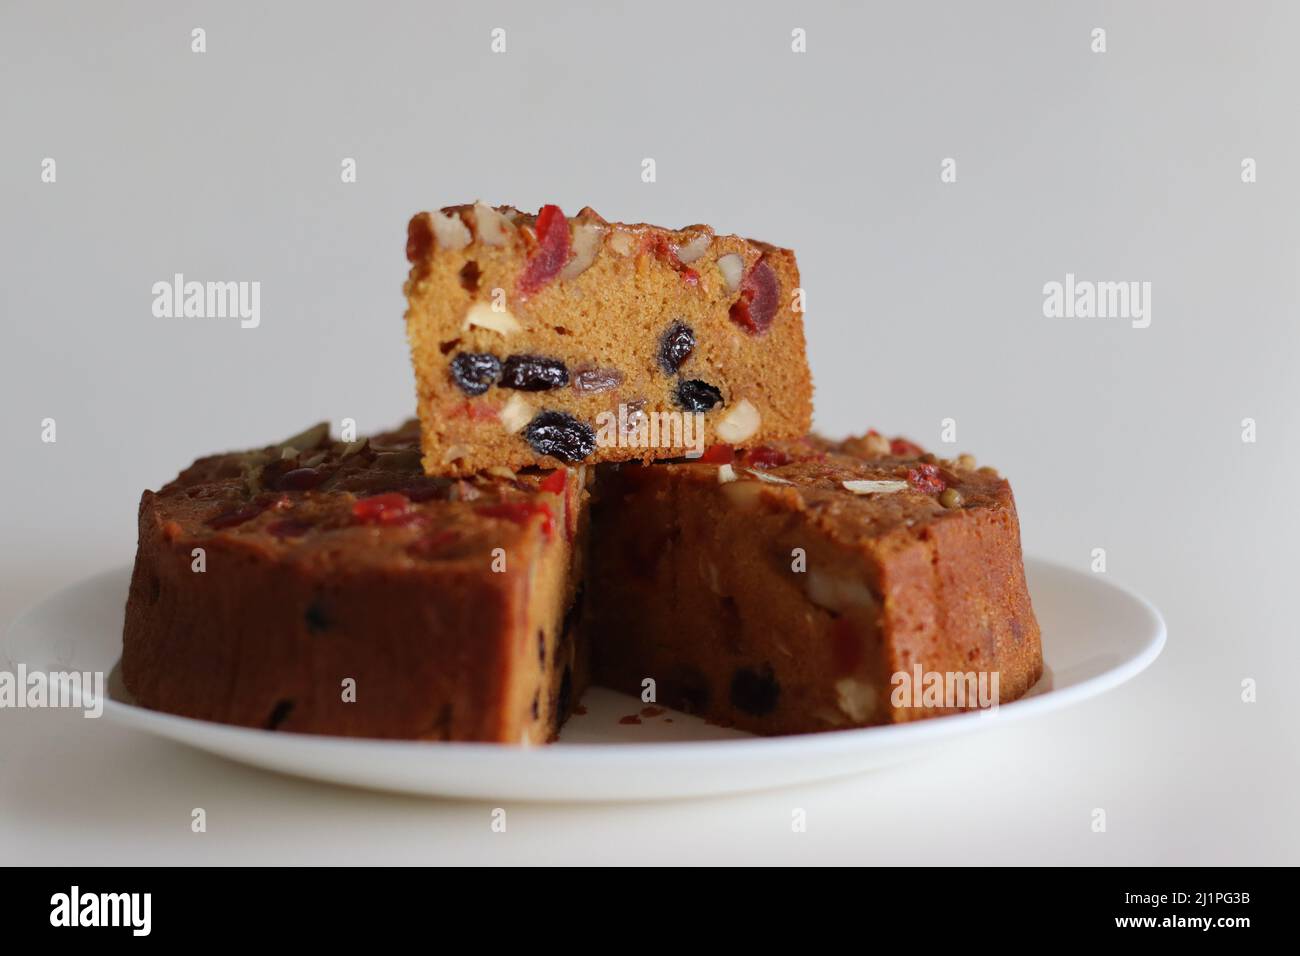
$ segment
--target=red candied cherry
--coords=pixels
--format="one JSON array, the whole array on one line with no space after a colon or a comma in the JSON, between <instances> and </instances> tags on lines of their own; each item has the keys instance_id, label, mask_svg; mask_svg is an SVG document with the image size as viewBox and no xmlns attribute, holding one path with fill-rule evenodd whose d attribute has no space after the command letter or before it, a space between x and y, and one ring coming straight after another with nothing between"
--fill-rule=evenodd
<instances>
[{"instance_id":1,"label":"red candied cherry","mask_svg":"<svg viewBox=\"0 0 1300 956\"><path fill-rule=\"evenodd\" d=\"M397 492L390 492L358 500L352 507L353 517L360 523L367 524L393 525L402 523L409 517L411 501L404 495Z\"/></svg>"},{"instance_id":2,"label":"red candied cherry","mask_svg":"<svg viewBox=\"0 0 1300 956\"><path fill-rule=\"evenodd\" d=\"M665 262L677 271L687 285L698 286L700 277L698 272L681 261L665 234L661 233L655 233L646 237L643 247L661 261Z\"/></svg>"},{"instance_id":3,"label":"red candied cherry","mask_svg":"<svg viewBox=\"0 0 1300 956\"><path fill-rule=\"evenodd\" d=\"M696 461L703 463L714 464L731 464L734 460L734 450L728 445L721 444L711 446L705 450L703 454Z\"/></svg>"},{"instance_id":4,"label":"red candied cherry","mask_svg":"<svg viewBox=\"0 0 1300 956\"><path fill-rule=\"evenodd\" d=\"M940 474L938 467L932 464L921 464L913 468L909 468L907 473L909 483L917 490L925 493L937 494L945 490L946 483Z\"/></svg>"},{"instance_id":5,"label":"red candied cherry","mask_svg":"<svg viewBox=\"0 0 1300 956\"><path fill-rule=\"evenodd\" d=\"M506 502L478 507L476 513L489 517L502 518L524 526L537 514L543 515L542 529L548 539L552 536L554 529L552 514L548 506L535 502L520 501L522 502Z\"/></svg>"},{"instance_id":6,"label":"red candied cherry","mask_svg":"<svg viewBox=\"0 0 1300 956\"><path fill-rule=\"evenodd\" d=\"M748 463L762 468L776 467L788 464L791 460L787 454L779 449L763 446L746 452L746 459Z\"/></svg>"},{"instance_id":7,"label":"red candied cherry","mask_svg":"<svg viewBox=\"0 0 1300 956\"><path fill-rule=\"evenodd\" d=\"M774 271L765 260L761 259L743 276L740 287L740 296L730 309L730 320L752 335L760 335L767 331L777 314L780 296L779 285Z\"/></svg>"},{"instance_id":8,"label":"red candied cherry","mask_svg":"<svg viewBox=\"0 0 1300 956\"><path fill-rule=\"evenodd\" d=\"M518 282L518 295L526 297L535 293L552 280L566 264L570 256L571 236L568 222L558 205L545 205L539 212L535 225L538 243L528 260Z\"/></svg>"},{"instance_id":9,"label":"red candied cherry","mask_svg":"<svg viewBox=\"0 0 1300 956\"><path fill-rule=\"evenodd\" d=\"M567 479L567 469L560 468L555 470L539 483L539 491L555 494L563 494L565 490Z\"/></svg>"},{"instance_id":10,"label":"red candied cherry","mask_svg":"<svg viewBox=\"0 0 1300 956\"><path fill-rule=\"evenodd\" d=\"M890 454L896 457L905 457L912 458L919 457L924 454L924 450L918 445L908 440L901 438L896 438L890 441Z\"/></svg>"}]
</instances>

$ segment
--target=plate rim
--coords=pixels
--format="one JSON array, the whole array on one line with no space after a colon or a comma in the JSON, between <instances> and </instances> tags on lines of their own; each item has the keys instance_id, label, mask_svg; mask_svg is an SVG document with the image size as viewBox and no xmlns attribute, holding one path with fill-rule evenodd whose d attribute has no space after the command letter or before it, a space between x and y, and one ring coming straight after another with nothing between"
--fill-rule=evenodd
<instances>
[{"instance_id":1,"label":"plate rim","mask_svg":"<svg viewBox=\"0 0 1300 956\"><path fill-rule=\"evenodd\" d=\"M287 732L237 726L156 711L117 700L105 693L103 716L118 725L153 733L204 750L193 738L202 733L211 743L248 744L263 754L268 741L290 741L301 750L321 753L362 744L376 755L454 755L462 761L585 763L597 755L606 763L642 762L649 758L694 762L716 759L718 747L725 747L729 758L824 757L856 752L869 743L880 750L926 744L982 725L991 727L1071 705L1123 685L1147 669L1161 654L1168 639L1165 618L1150 600L1111 579L1089 578L1072 566L1032 555L1023 558L1027 571L1031 565L1059 574L1084 577L1123 596L1149 619L1150 633L1138 651L1112 667L1070 685L1000 705L996 711L976 711L927 720L814 733L704 740L589 743L524 746L487 742L398 740ZM6 648L13 635L31 627L31 618L67 599L68 595L101 579L129 574L129 565L117 565L58 588L17 615L5 630ZM1051 666L1045 655L1045 671Z\"/></svg>"}]
</instances>

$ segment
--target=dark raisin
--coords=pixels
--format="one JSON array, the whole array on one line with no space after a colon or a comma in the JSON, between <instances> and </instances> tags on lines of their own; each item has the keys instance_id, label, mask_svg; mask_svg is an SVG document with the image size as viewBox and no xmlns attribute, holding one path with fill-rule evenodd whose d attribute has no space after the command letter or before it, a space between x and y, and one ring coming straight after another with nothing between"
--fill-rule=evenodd
<instances>
[{"instance_id":1,"label":"dark raisin","mask_svg":"<svg viewBox=\"0 0 1300 956\"><path fill-rule=\"evenodd\" d=\"M770 664L764 664L760 669L754 669L743 667L736 670L732 679L730 691L732 705L739 710L754 716L764 716L773 712L777 705L780 689Z\"/></svg>"},{"instance_id":2,"label":"dark raisin","mask_svg":"<svg viewBox=\"0 0 1300 956\"><path fill-rule=\"evenodd\" d=\"M294 707L293 700L283 699L277 702L265 723L265 728L269 730L275 730L287 719Z\"/></svg>"},{"instance_id":3,"label":"dark raisin","mask_svg":"<svg viewBox=\"0 0 1300 956\"><path fill-rule=\"evenodd\" d=\"M459 345L461 340L457 338L440 343L439 348L442 355L447 355Z\"/></svg>"},{"instance_id":4,"label":"dark raisin","mask_svg":"<svg viewBox=\"0 0 1300 956\"><path fill-rule=\"evenodd\" d=\"M547 410L537 415L524 430L524 437L537 455L550 455L563 461L571 463L580 461L592 454L596 446L595 434L591 427L564 413Z\"/></svg>"},{"instance_id":5,"label":"dark raisin","mask_svg":"<svg viewBox=\"0 0 1300 956\"><path fill-rule=\"evenodd\" d=\"M475 261L469 259L458 273L460 283L463 289L470 293L475 293L478 288L481 275L481 271Z\"/></svg>"},{"instance_id":6,"label":"dark raisin","mask_svg":"<svg viewBox=\"0 0 1300 956\"><path fill-rule=\"evenodd\" d=\"M544 631L539 629L537 634L538 640L538 652L539 664L543 666L545 665L546 656L545 635Z\"/></svg>"},{"instance_id":7,"label":"dark raisin","mask_svg":"<svg viewBox=\"0 0 1300 956\"><path fill-rule=\"evenodd\" d=\"M321 601L315 599L308 606L304 614L304 619L309 633L318 634L329 629L333 624L333 619Z\"/></svg>"},{"instance_id":8,"label":"dark raisin","mask_svg":"<svg viewBox=\"0 0 1300 956\"><path fill-rule=\"evenodd\" d=\"M690 356L696 345L693 329L681 322L675 322L663 335L660 342L659 365L666 374L674 375Z\"/></svg>"},{"instance_id":9,"label":"dark raisin","mask_svg":"<svg viewBox=\"0 0 1300 956\"><path fill-rule=\"evenodd\" d=\"M618 369L596 368L583 368L575 371L573 384L575 389L584 392L602 392L611 390L618 387L623 381L623 374Z\"/></svg>"},{"instance_id":10,"label":"dark raisin","mask_svg":"<svg viewBox=\"0 0 1300 956\"><path fill-rule=\"evenodd\" d=\"M505 388L529 391L543 391L566 386L569 381L568 370L563 362L539 356L526 354L509 356L502 365L500 385Z\"/></svg>"},{"instance_id":11,"label":"dark raisin","mask_svg":"<svg viewBox=\"0 0 1300 956\"><path fill-rule=\"evenodd\" d=\"M676 390L676 401L679 406L689 411L707 411L722 403L722 395L719 389L701 380L685 380L680 382Z\"/></svg>"},{"instance_id":12,"label":"dark raisin","mask_svg":"<svg viewBox=\"0 0 1300 956\"><path fill-rule=\"evenodd\" d=\"M452 376L459 388L468 395L475 396L483 394L500 377L502 368L500 361L493 355L481 353L461 353L454 358L451 364Z\"/></svg>"}]
</instances>

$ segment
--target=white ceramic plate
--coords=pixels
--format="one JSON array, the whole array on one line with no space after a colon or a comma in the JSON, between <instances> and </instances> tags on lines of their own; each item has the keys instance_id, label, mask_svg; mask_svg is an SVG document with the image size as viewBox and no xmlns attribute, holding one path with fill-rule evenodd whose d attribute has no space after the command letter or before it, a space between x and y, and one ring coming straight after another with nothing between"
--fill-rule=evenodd
<instances>
[{"instance_id":1,"label":"white ceramic plate","mask_svg":"<svg viewBox=\"0 0 1300 956\"><path fill-rule=\"evenodd\" d=\"M596 688L583 699L588 713L570 719L559 742L549 747L523 748L488 744L397 742L313 736L238 728L158 713L135 706L111 676L102 717L239 761L289 774L362 787L430 795L500 799L587 801L672 798L754 790L843 776L906 760L938 744L1011 720L1030 717L1089 698L1131 679L1158 657L1166 637L1161 614L1145 600L1098 577L1033 559L1026 566L1035 611L1042 627L1046 667L1044 678L1024 699L990 710L893 726L764 739L713 726L671 710L633 725L619 722L644 706L634 698ZM114 672L120 654L123 611L130 569L120 569L91 578L60 592L19 619L5 638L3 668L25 663L29 670Z\"/></svg>"}]
</instances>

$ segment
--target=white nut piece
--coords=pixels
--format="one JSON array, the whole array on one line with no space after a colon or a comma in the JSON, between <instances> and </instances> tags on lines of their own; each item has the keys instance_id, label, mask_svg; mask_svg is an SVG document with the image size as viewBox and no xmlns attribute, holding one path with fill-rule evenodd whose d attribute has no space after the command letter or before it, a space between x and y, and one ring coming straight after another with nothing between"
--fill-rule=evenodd
<instances>
[{"instance_id":1,"label":"white nut piece","mask_svg":"<svg viewBox=\"0 0 1300 956\"><path fill-rule=\"evenodd\" d=\"M509 231L512 227L510 220L495 209L479 200L473 207L473 213L475 220L475 230L480 241L492 246L504 245L509 237Z\"/></svg>"},{"instance_id":2,"label":"white nut piece","mask_svg":"<svg viewBox=\"0 0 1300 956\"><path fill-rule=\"evenodd\" d=\"M844 480L842 486L857 495L893 493L905 490L909 487L907 481L895 480Z\"/></svg>"},{"instance_id":3,"label":"white nut piece","mask_svg":"<svg viewBox=\"0 0 1300 956\"><path fill-rule=\"evenodd\" d=\"M867 453L873 456L880 457L889 456L891 448L889 440L879 433L864 435L863 444L864 448Z\"/></svg>"},{"instance_id":4,"label":"white nut piece","mask_svg":"<svg viewBox=\"0 0 1300 956\"><path fill-rule=\"evenodd\" d=\"M716 424L716 434L726 443L733 444L747 440L757 432L761 424L761 415L755 406L747 399L742 399Z\"/></svg>"},{"instance_id":5,"label":"white nut piece","mask_svg":"<svg viewBox=\"0 0 1300 956\"><path fill-rule=\"evenodd\" d=\"M600 223L579 223L573 229L573 257L559 273L559 279L565 281L575 278L592 265L598 254L608 227Z\"/></svg>"},{"instance_id":6,"label":"white nut piece","mask_svg":"<svg viewBox=\"0 0 1300 956\"><path fill-rule=\"evenodd\" d=\"M744 469L752 476L762 481L775 484L792 485L795 483L784 478L753 469Z\"/></svg>"},{"instance_id":7,"label":"white nut piece","mask_svg":"<svg viewBox=\"0 0 1300 956\"><path fill-rule=\"evenodd\" d=\"M499 414L499 418L507 433L513 434L524 428L533 417L536 411L535 407L520 394L516 393L508 401Z\"/></svg>"},{"instance_id":8,"label":"white nut piece","mask_svg":"<svg viewBox=\"0 0 1300 956\"><path fill-rule=\"evenodd\" d=\"M877 695L875 687L860 680L852 678L845 678L834 683L838 706L853 722L862 723L869 719L874 713L877 701Z\"/></svg>"},{"instance_id":9,"label":"white nut piece","mask_svg":"<svg viewBox=\"0 0 1300 956\"><path fill-rule=\"evenodd\" d=\"M611 250L621 256L628 256L633 252L637 244L637 238L633 233L623 230L615 230L611 235L608 243Z\"/></svg>"},{"instance_id":10,"label":"white nut piece","mask_svg":"<svg viewBox=\"0 0 1300 956\"><path fill-rule=\"evenodd\" d=\"M718 480L720 484L724 484L736 481L738 476L731 464L724 464L719 466L718 471Z\"/></svg>"},{"instance_id":11,"label":"white nut piece","mask_svg":"<svg viewBox=\"0 0 1300 956\"><path fill-rule=\"evenodd\" d=\"M441 458L441 464L447 464L455 460L467 457L473 451L470 446L463 444L453 444L446 449Z\"/></svg>"},{"instance_id":12,"label":"white nut piece","mask_svg":"<svg viewBox=\"0 0 1300 956\"><path fill-rule=\"evenodd\" d=\"M820 607L838 614L854 609L863 610L873 610L878 606L875 597L863 581L849 577L829 574L817 568L808 568L805 577L805 589L810 601Z\"/></svg>"},{"instance_id":13,"label":"white nut piece","mask_svg":"<svg viewBox=\"0 0 1300 956\"><path fill-rule=\"evenodd\" d=\"M717 264L721 273L728 293L733 293L739 288L743 273L744 265L743 257L736 253L730 253L719 257Z\"/></svg>"},{"instance_id":14,"label":"white nut piece","mask_svg":"<svg viewBox=\"0 0 1300 956\"><path fill-rule=\"evenodd\" d=\"M484 328L506 336L520 331L522 327L518 320L507 310L496 311L488 302L477 301L472 304L467 312L462 328L467 329L474 327Z\"/></svg>"},{"instance_id":15,"label":"white nut piece","mask_svg":"<svg viewBox=\"0 0 1300 956\"><path fill-rule=\"evenodd\" d=\"M429 213L432 231L439 247L453 251L465 248L472 239L471 233L459 216L436 211Z\"/></svg>"},{"instance_id":16,"label":"white nut piece","mask_svg":"<svg viewBox=\"0 0 1300 956\"><path fill-rule=\"evenodd\" d=\"M679 261L684 264L689 264L697 260L706 253L712 242L712 236L706 232L697 234L677 248L676 253Z\"/></svg>"}]
</instances>

